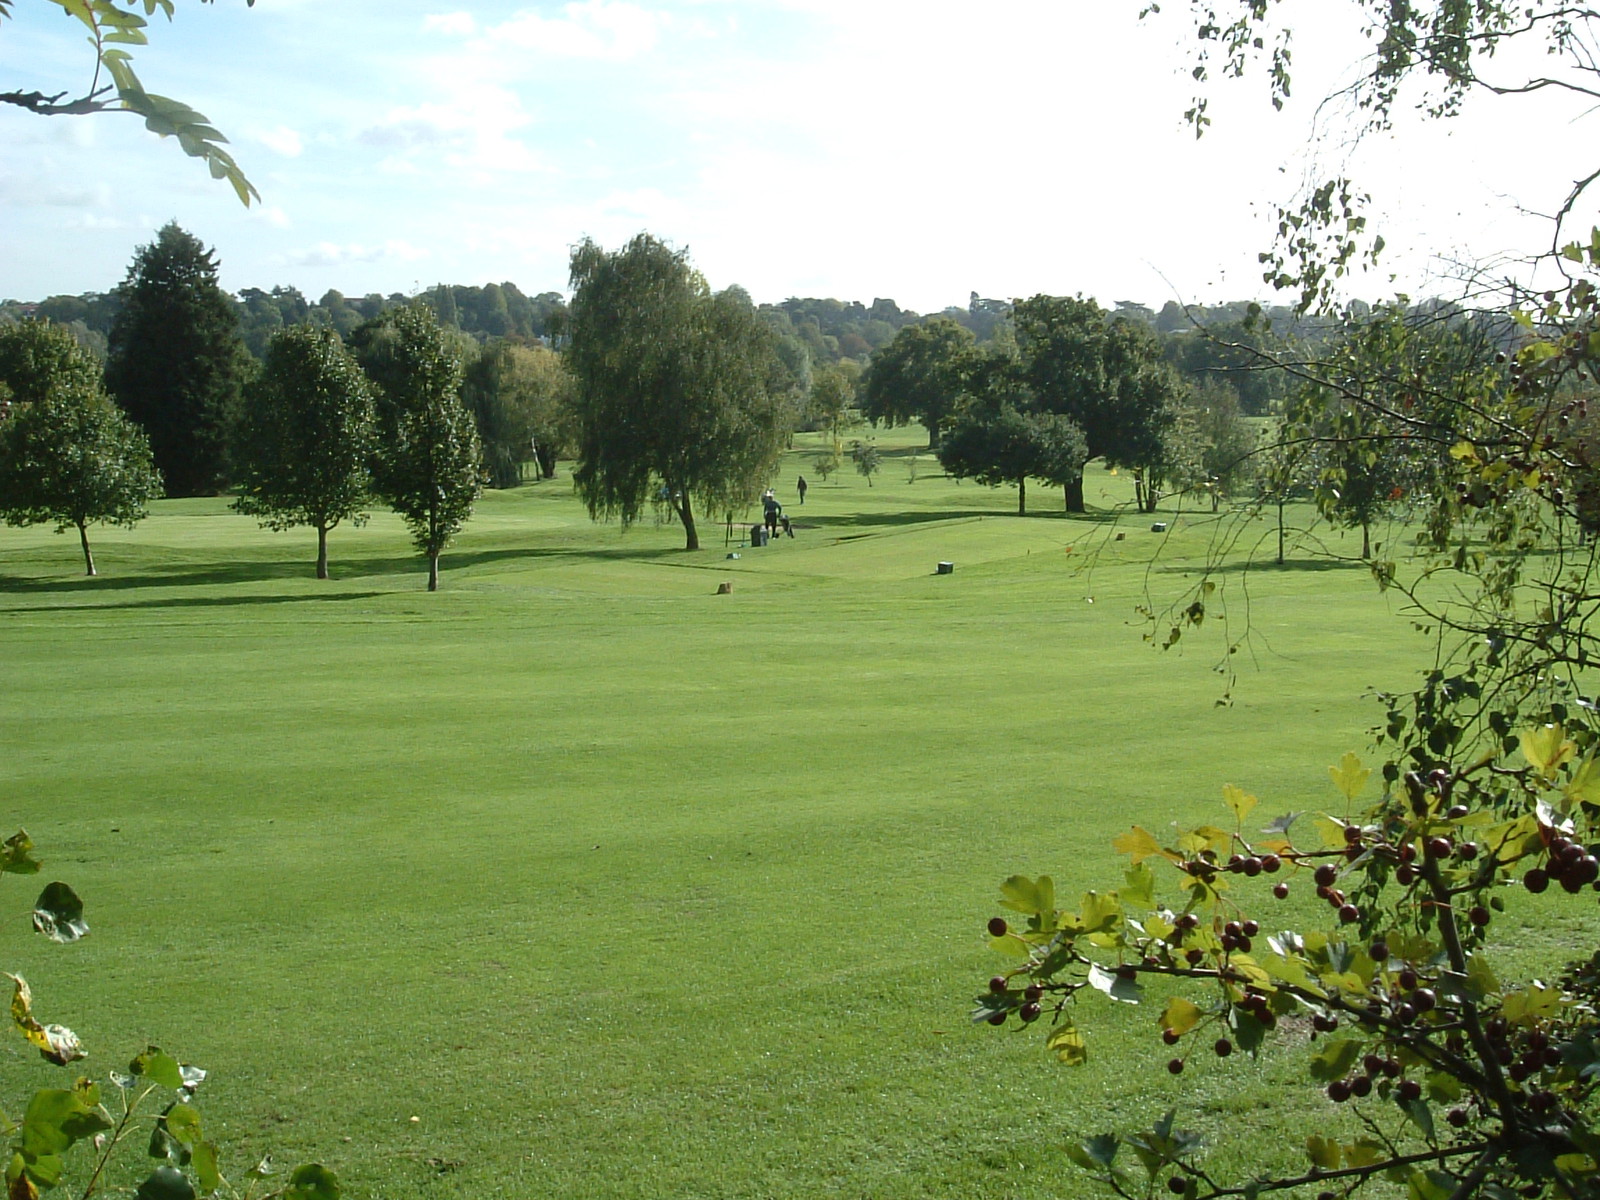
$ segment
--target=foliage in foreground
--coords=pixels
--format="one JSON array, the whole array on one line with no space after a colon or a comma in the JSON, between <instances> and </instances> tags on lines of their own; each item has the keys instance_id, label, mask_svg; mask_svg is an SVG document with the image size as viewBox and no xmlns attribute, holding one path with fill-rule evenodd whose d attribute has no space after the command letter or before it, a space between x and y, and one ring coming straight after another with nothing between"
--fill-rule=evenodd
<instances>
[{"instance_id":1,"label":"foliage in foreground","mask_svg":"<svg viewBox=\"0 0 1600 1200\"><path fill-rule=\"evenodd\" d=\"M241 1200L338 1200L340 1190L335 1174L318 1164L297 1167L282 1186L263 1185L273 1172L268 1160L245 1172L248 1183L241 1193L222 1174L220 1148L208 1137L194 1096L208 1074L150 1045L131 1060L125 1072L108 1071L105 1084L81 1075L64 1088L41 1088L29 1099L20 1122L4 1121L5 1132L12 1137L5 1175L9 1200L36 1200L43 1191L67 1185L83 1200L107 1184L106 1173L124 1145L142 1137L155 1165L136 1191L137 1200L194 1200L201 1196L237 1197ZM47 1062L66 1068L88 1054L71 1028L44 1023L34 1016L31 988L21 976L7 975L13 985L10 1012L13 1025ZM30 915L34 930L59 943L72 944L89 933L81 900L68 884L53 881L43 889ZM0 874L34 875L41 868L25 830L0 843ZM85 1148L88 1158L76 1171L70 1154L77 1145Z\"/></svg>"}]
</instances>

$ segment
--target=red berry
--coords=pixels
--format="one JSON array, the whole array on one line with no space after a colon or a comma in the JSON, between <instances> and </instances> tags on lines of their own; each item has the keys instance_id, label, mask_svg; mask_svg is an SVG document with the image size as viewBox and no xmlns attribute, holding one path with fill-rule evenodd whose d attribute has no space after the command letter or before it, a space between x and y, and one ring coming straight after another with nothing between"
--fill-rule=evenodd
<instances>
[{"instance_id":1,"label":"red berry","mask_svg":"<svg viewBox=\"0 0 1600 1200\"><path fill-rule=\"evenodd\" d=\"M1024 992L1024 1000L1031 1002L1039 1001L1042 997L1043 993L1043 987L1037 984L1032 984L1027 987Z\"/></svg>"},{"instance_id":2,"label":"red berry","mask_svg":"<svg viewBox=\"0 0 1600 1200\"><path fill-rule=\"evenodd\" d=\"M1471 1118L1465 1109L1457 1107L1450 1110L1446 1113L1446 1120L1452 1127L1462 1128L1468 1125Z\"/></svg>"},{"instance_id":3,"label":"red berry","mask_svg":"<svg viewBox=\"0 0 1600 1200\"><path fill-rule=\"evenodd\" d=\"M1007 1016L1006 1011L998 1011L989 1015L987 1019L988 1023L994 1026L1000 1026L1004 1024Z\"/></svg>"},{"instance_id":4,"label":"red berry","mask_svg":"<svg viewBox=\"0 0 1600 1200\"><path fill-rule=\"evenodd\" d=\"M1408 967L1403 969L1398 973L1397 981L1402 989L1406 991L1414 990L1418 985L1418 976L1414 970Z\"/></svg>"},{"instance_id":5,"label":"red berry","mask_svg":"<svg viewBox=\"0 0 1600 1200\"><path fill-rule=\"evenodd\" d=\"M1396 1095L1401 1101L1412 1102L1421 1098L1422 1092L1422 1087L1416 1080L1404 1079L1396 1086Z\"/></svg>"},{"instance_id":6,"label":"red berry","mask_svg":"<svg viewBox=\"0 0 1600 1200\"><path fill-rule=\"evenodd\" d=\"M1343 1103L1349 1099L1351 1094L1351 1088L1348 1082L1342 1079L1334 1081L1327 1086L1326 1093L1331 1101L1337 1103Z\"/></svg>"},{"instance_id":7,"label":"red berry","mask_svg":"<svg viewBox=\"0 0 1600 1200\"><path fill-rule=\"evenodd\" d=\"M1370 1077L1366 1075L1361 1075L1354 1078L1351 1082L1351 1093L1358 1098L1363 1098L1371 1094L1373 1084Z\"/></svg>"},{"instance_id":8,"label":"red berry","mask_svg":"<svg viewBox=\"0 0 1600 1200\"><path fill-rule=\"evenodd\" d=\"M1389 948L1386 942L1379 940L1373 942L1369 949L1369 956L1374 962L1379 963L1386 961L1389 956Z\"/></svg>"},{"instance_id":9,"label":"red berry","mask_svg":"<svg viewBox=\"0 0 1600 1200\"><path fill-rule=\"evenodd\" d=\"M1162 1030L1162 1039L1165 1044L1170 1046L1176 1044L1180 1039L1181 1035L1174 1029L1169 1027Z\"/></svg>"},{"instance_id":10,"label":"red berry","mask_svg":"<svg viewBox=\"0 0 1600 1200\"><path fill-rule=\"evenodd\" d=\"M1203 951L1198 948L1192 948L1186 952L1185 957L1187 963L1192 966L1195 966L1202 962L1205 956Z\"/></svg>"},{"instance_id":11,"label":"red berry","mask_svg":"<svg viewBox=\"0 0 1600 1200\"><path fill-rule=\"evenodd\" d=\"M1473 925L1481 928L1488 925L1491 920L1491 912L1486 906L1479 905L1473 907L1469 912L1469 920Z\"/></svg>"},{"instance_id":12,"label":"red berry","mask_svg":"<svg viewBox=\"0 0 1600 1200\"><path fill-rule=\"evenodd\" d=\"M1395 876L1397 883L1404 887L1408 887L1417 879L1417 871L1415 867L1409 864L1403 864L1397 868Z\"/></svg>"},{"instance_id":13,"label":"red berry","mask_svg":"<svg viewBox=\"0 0 1600 1200\"><path fill-rule=\"evenodd\" d=\"M1019 1010L1019 1017L1023 1022L1028 1023L1037 1019L1042 1013L1042 1006L1036 1002L1030 1002L1024 1004Z\"/></svg>"},{"instance_id":14,"label":"red berry","mask_svg":"<svg viewBox=\"0 0 1600 1200\"><path fill-rule=\"evenodd\" d=\"M1247 920L1243 922L1241 927L1243 935L1248 938L1252 938L1258 935L1260 931L1259 923L1254 920Z\"/></svg>"},{"instance_id":15,"label":"red berry","mask_svg":"<svg viewBox=\"0 0 1600 1200\"><path fill-rule=\"evenodd\" d=\"M1535 867L1526 873L1523 880L1524 885L1529 892L1536 894L1544 892L1548 887L1550 880L1549 873L1542 868Z\"/></svg>"},{"instance_id":16,"label":"red berry","mask_svg":"<svg viewBox=\"0 0 1600 1200\"><path fill-rule=\"evenodd\" d=\"M1458 804L1452 806L1446 811L1445 816L1447 820L1458 821L1463 819L1468 816L1470 811L1467 806Z\"/></svg>"},{"instance_id":17,"label":"red berry","mask_svg":"<svg viewBox=\"0 0 1600 1200\"><path fill-rule=\"evenodd\" d=\"M1428 839L1425 848L1428 857L1435 859L1444 859L1449 857L1453 850L1453 844L1449 838L1440 836Z\"/></svg>"},{"instance_id":18,"label":"red berry","mask_svg":"<svg viewBox=\"0 0 1600 1200\"><path fill-rule=\"evenodd\" d=\"M1332 864L1326 863L1316 868L1313 877L1318 886L1329 887L1338 879L1338 868Z\"/></svg>"},{"instance_id":19,"label":"red berry","mask_svg":"<svg viewBox=\"0 0 1600 1200\"><path fill-rule=\"evenodd\" d=\"M993 937L997 938L1005 936L1009 929L1007 921L1002 917L997 916L990 919L987 925L988 932Z\"/></svg>"},{"instance_id":20,"label":"red berry","mask_svg":"<svg viewBox=\"0 0 1600 1200\"><path fill-rule=\"evenodd\" d=\"M1436 1006L1437 997L1434 991L1428 988L1419 988L1410 996L1410 1003L1420 1012L1430 1011Z\"/></svg>"},{"instance_id":21,"label":"red berry","mask_svg":"<svg viewBox=\"0 0 1600 1200\"><path fill-rule=\"evenodd\" d=\"M1184 1061L1180 1058L1174 1058L1168 1061L1167 1068L1170 1074L1176 1075L1181 1074L1184 1068Z\"/></svg>"},{"instance_id":22,"label":"red berry","mask_svg":"<svg viewBox=\"0 0 1600 1200\"><path fill-rule=\"evenodd\" d=\"M998 975L991 978L989 982L989 988L992 993L1002 993L1008 990L1008 980L1003 976Z\"/></svg>"},{"instance_id":23,"label":"red berry","mask_svg":"<svg viewBox=\"0 0 1600 1200\"><path fill-rule=\"evenodd\" d=\"M1264 870L1264 864L1261 858L1250 856L1245 859L1242 865L1243 872L1249 877L1256 877Z\"/></svg>"},{"instance_id":24,"label":"red berry","mask_svg":"<svg viewBox=\"0 0 1600 1200\"><path fill-rule=\"evenodd\" d=\"M1227 1037L1217 1039L1214 1045L1215 1053L1220 1057L1228 1057L1233 1051L1233 1046L1231 1042Z\"/></svg>"},{"instance_id":25,"label":"red berry","mask_svg":"<svg viewBox=\"0 0 1600 1200\"><path fill-rule=\"evenodd\" d=\"M1344 826L1344 840L1349 844L1353 844L1359 842L1362 836L1362 832L1360 827L1352 824Z\"/></svg>"},{"instance_id":26,"label":"red berry","mask_svg":"<svg viewBox=\"0 0 1600 1200\"><path fill-rule=\"evenodd\" d=\"M1274 886L1273 891L1274 896L1281 900L1288 897L1290 891L1288 883L1280 882Z\"/></svg>"},{"instance_id":27,"label":"red berry","mask_svg":"<svg viewBox=\"0 0 1600 1200\"><path fill-rule=\"evenodd\" d=\"M1346 903L1340 907L1338 915L1341 923L1353 923L1360 919L1360 911L1358 907L1353 904Z\"/></svg>"},{"instance_id":28,"label":"red berry","mask_svg":"<svg viewBox=\"0 0 1600 1200\"><path fill-rule=\"evenodd\" d=\"M1183 1195L1187 1189L1187 1182L1183 1176L1175 1175L1170 1177L1167 1183L1168 1190L1176 1195Z\"/></svg>"},{"instance_id":29,"label":"red berry","mask_svg":"<svg viewBox=\"0 0 1600 1200\"><path fill-rule=\"evenodd\" d=\"M1281 868L1282 862L1281 858L1276 854L1269 854L1261 857L1261 862L1262 870L1269 874L1275 873Z\"/></svg>"}]
</instances>

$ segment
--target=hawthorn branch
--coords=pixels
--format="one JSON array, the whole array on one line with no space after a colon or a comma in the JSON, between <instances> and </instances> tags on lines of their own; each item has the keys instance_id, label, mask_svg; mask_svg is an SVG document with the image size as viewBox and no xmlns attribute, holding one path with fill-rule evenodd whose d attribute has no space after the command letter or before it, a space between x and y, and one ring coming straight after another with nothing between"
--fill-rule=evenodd
<instances>
[{"instance_id":1,"label":"hawthorn branch","mask_svg":"<svg viewBox=\"0 0 1600 1200\"><path fill-rule=\"evenodd\" d=\"M69 93L62 92L49 96L37 91L25 92L18 91L0 92L0 103L13 105L38 115L50 116L61 115L87 115L109 111L119 111L114 106L113 89L107 84L68 102L62 99Z\"/></svg>"}]
</instances>

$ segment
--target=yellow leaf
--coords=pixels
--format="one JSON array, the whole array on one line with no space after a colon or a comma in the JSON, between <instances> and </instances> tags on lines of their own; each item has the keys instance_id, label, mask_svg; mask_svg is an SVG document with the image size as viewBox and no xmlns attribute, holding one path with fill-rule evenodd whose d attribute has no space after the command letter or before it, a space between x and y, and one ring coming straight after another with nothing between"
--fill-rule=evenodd
<instances>
[{"instance_id":1,"label":"yellow leaf","mask_svg":"<svg viewBox=\"0 0 1600 1200\"><path fill-rule=\"evenodd\" d=\"M1171 997L1161 1016L1161 1025L1163 1029L1170 1029L1180 1035L1186 1033L1195 1027L1202 1017L1201 1010L1191 1002L1181 997Z\"/></svg>"},{"instance_id":2,"label":"yellow leaf","mask_svg":"<svg viewBox=\"0 0 1600 1200\"><path fill-rule=\"evenodd\" d=\"M1149 832L1138 826L1134 826L1130 831L1119 836L1113 840L1113 848L1117 853L1128 855L1135 865L1152 856L1165 854L1162 847Z\"/></svg>"},{"instance_id":3,"label":"yellow leaf","mask_svg":"<svg viewBox=\"0 0 1600 1200\"><path fill-rule=\"evenodd\" d=\"M1600 804L1600 764L1591 756L1584 760L1574 772L1565 789L1565 794L1568 799L1594 804Z\"/></svg>"},{"instance_id":4,"label":"yellow leaf","mask_svg":"<svg viewBox=\"0 0 1600 1200\"><path fill-rule=\"evenodd\" d=\"M1230 784L1224 786L1223 793L1224 802L1233 813L1236 820L1242 825L1250 811L1254 809L1258 802L1256 797L1246 793L1241 789Z\"/></svg>"},{"instance_id":5,"label":"yellow leaf","mask_svg":"<svg viewBox=\"0 0 1600 1200\"><path fill-rule=\"evenodd\" d=\"M1521 749L1529 764L1544 777L1549 778L1557 768L1574 757L1576 750L1575 744L1566 738L1563 726L1559 724L1547 724L1538 728L1523 731L1520 737Z\"/></svg>"},{"instance_id":6,"label":"yellow leaf","mask_svg":"<svg viewBox=\"0 0 1600 1200\"><path fill-rule=\"evenodd\" d=\"M1478 461L1478 455L1470 442L1460 441L1449 452L1451 457L1459 461Z\"/></svg>"},{"instance_id":7,"label":"yellow leaf","mask_svg":"<svg viewBox=\"0 0 1600 1200\"><path fill-rule=\"evenodd\" d=\"M1352 752L1346 752L1337 767L1329 767L1329 773L1335 786L1344 796L1347 801L1353 802L1362 789L1371 773L1370 769L1363 768L1359 757Z\"/></svg>"},{"instance_id":8,"label":"yellow leaf","mask_svg":"<svg viewBox=\"0 0 1600 1200\"><path fill-rule=\"evenodd\" d=\"M1052 1031L1047 1041L1047 1048L1055 1052L1060 1062L1070 1066L1083 1065L1087 1060L1086 1043L1074 1024L1069 1021Z\"/></svg>"}]
</instances>

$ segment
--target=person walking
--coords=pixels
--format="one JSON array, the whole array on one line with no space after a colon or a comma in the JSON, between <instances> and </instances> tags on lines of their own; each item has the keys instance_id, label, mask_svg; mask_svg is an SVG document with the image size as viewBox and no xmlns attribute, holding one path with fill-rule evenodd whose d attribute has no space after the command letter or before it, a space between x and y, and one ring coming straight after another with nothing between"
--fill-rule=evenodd
<instances>
[{"instance_id":1,"label":"person walking","mask_svg":"<svg viewBox=\"0 0 1600 1200\"><path fill-rule=\"evenodd\" d=\"M778 528L778 523L782 510L782 506L777 500L772 489L768 489L763 495L764 521L770 535L776 535Z\"/></svg>"},{"instance_id":2,"label":"person walking","mask_svg":"<svg viewBox=\"0 0 1600 1200\"><path fill-rule=\"evenodd\" d=\"M798 477L797 486L797 491L799 498L799 503L803 506L808 485L803 475Z\"/></svg>"}]
</instances>

